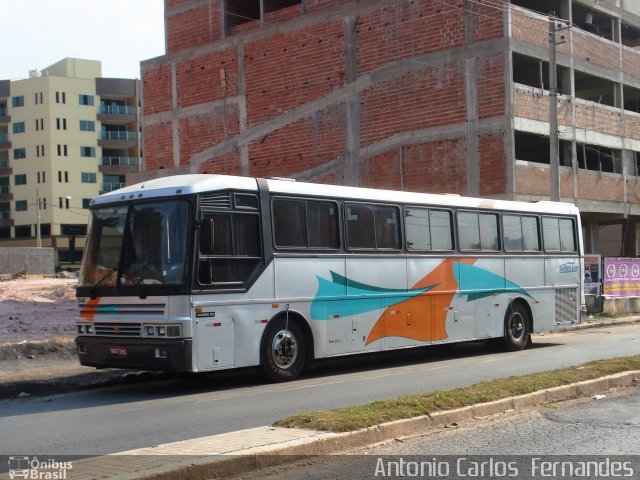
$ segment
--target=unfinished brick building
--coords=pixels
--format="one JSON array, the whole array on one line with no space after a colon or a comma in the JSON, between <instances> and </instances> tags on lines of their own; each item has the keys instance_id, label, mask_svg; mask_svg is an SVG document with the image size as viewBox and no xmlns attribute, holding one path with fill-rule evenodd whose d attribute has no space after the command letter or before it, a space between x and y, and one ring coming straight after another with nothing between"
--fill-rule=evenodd
<instances>
[{"instance_id":1,"label":"unfinished brick building","mask_svg":"<svg viewBox=\"0 0 640 480\"><path fill-rule=\"evenodd\" d=\"M201 172L261 176L287 176L302 180L426 192L439 192L522 200L553 198L551 172L558 172L560 199L576 203L582 209L587 252L635 256L638 250L635 219L640 213L640 49L640 2L633 0L294 0L165 0L166 55L142 62L145 171L128 181L175 173ZM550 159L550 127L553 123L549 88L550 24L557 41L559 168ZM549 11L555 11L558 20L549 22Z\"/></svg>"}]
</instances>

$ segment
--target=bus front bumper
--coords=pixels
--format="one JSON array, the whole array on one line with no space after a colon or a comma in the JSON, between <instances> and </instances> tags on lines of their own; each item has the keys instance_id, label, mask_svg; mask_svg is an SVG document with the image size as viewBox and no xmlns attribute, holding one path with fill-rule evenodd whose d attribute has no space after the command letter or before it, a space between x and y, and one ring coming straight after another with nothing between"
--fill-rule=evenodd
<instances>
[{"instance_id":1,"label":"bus front bumper","mask_svg":"<svg viewBox=\"0 0 640 480\"><path fill-rule=\"evenodd\" d=\"M99 368L119 368L181 372L192 371L192 339L153 339L81 336L77 336L75 340L81 365Z\"/></svg>"}]
</instances>

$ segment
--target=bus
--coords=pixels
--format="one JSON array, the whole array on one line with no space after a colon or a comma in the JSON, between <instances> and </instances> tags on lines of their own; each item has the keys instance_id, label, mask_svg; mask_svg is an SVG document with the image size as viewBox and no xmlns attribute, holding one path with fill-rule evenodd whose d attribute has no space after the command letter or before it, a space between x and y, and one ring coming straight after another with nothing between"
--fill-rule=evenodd
<instances>
[{"instance_id":1,"label":"bus","mask_svg":"<svg viewBox=\"0 0 640 480\"><path fill-rule=\"evenodd\" d=\"M292 380L322 358L485 339L512 351L525 349L533 332L549 331L580 323L584 303L582 233L578 209L573 204L553 202L520 202L305 183L285 179L196 174L153 179L96 197L90 204L90 219L77 291L79 306L76 341L80 363L91 367L198 372L257 366L270 381Z\"/></svg>"}]
</instances>

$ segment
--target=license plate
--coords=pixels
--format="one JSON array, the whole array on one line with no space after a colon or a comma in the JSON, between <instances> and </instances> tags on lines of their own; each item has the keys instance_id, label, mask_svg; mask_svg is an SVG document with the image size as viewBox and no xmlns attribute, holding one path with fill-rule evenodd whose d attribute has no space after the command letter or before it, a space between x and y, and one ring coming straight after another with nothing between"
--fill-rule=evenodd
<instances>
[{"instance_id":1,"label":"license plate","mask_svg":"<svg viewBox=\"0 0 640 480\"><path fill-rule=\"evenodd\" d=\"M127 355L127 349L126 347L118 346L111 346L110 345L109 350L110 355L120 357L126 357Z\"/></svg>"}]
</instances>

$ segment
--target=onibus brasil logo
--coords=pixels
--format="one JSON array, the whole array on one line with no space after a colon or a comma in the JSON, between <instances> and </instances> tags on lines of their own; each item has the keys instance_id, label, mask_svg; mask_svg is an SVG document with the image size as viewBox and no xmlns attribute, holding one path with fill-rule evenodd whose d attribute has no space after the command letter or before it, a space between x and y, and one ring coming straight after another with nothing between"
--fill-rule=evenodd
<instances>
[{"instance_id":1,"label":"onibus brasil logo","mask_svg":"<svg viewBox=\"0 0 640 480\"><path fill-rule=\"evenodd\" d=\"M72 462L60 462L53 459L40 460L36 457L22 456L10 456L8 461L9 467L9 476L12 480L21 478L25 479L42 480L65 480L67 477L67 470L72 469Z\"/></svg>"}]
</instances>

